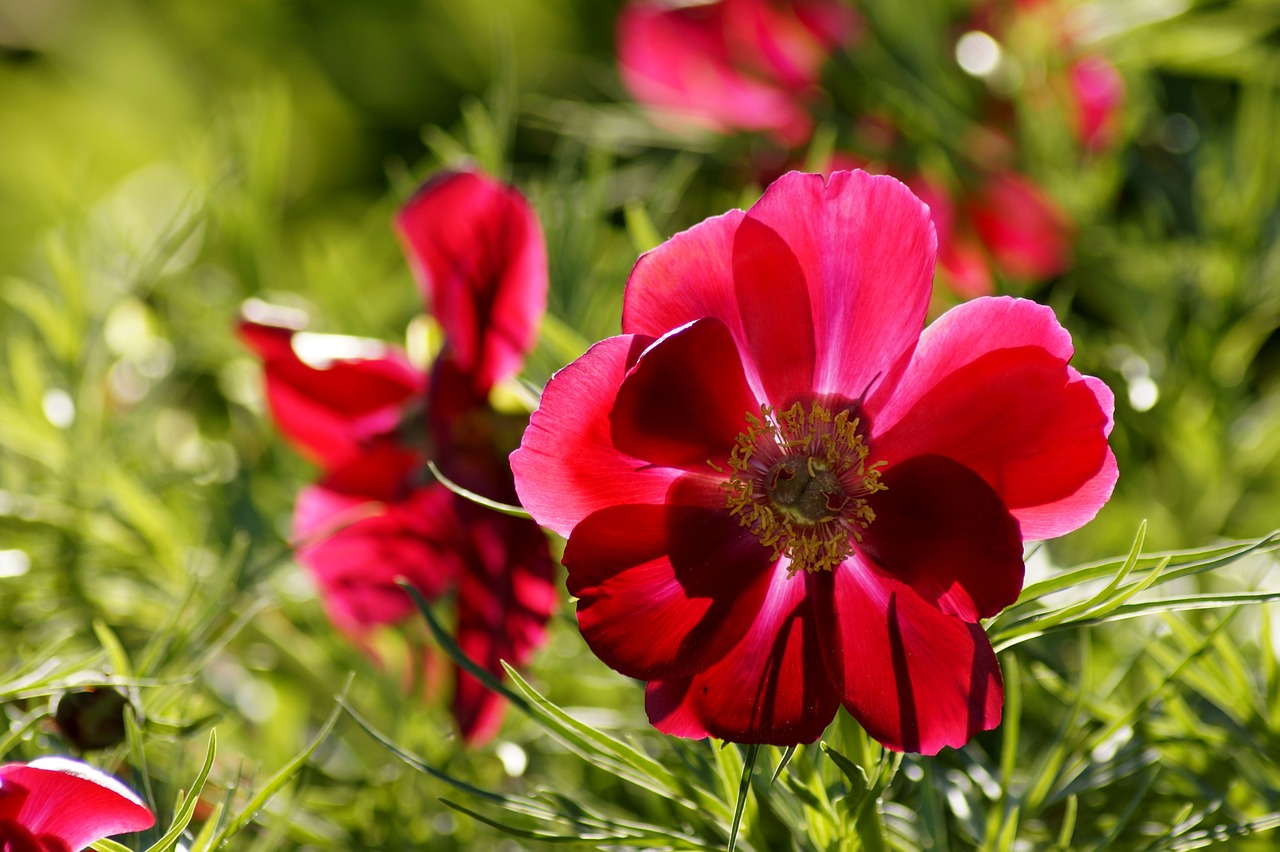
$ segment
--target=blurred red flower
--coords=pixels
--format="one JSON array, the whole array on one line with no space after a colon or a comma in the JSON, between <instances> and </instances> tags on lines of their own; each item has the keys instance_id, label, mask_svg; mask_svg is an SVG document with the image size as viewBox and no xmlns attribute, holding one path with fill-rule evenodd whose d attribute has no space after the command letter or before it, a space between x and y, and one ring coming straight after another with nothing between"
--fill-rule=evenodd
<instances>
[{"instance_id":1,"label":"blurred red flower","mask_svg":"<svg viewBox=\"0 0 1280 852\"><path fill-rule=\"evenodd\" d=\"M788 147L804 143L813 123L806 109L824 65L834 47L851 42L861 24L854 10L837 0L714 0L710 2L671 3L660 0L637 0L624 7L617 24L617 43L622 80L635 98L665 116L720 132L767 131Z\"/></svg>"},{"instance_id":2,"label":"blurred red flower","mask_svg":"<svg viewBox=\"0 0 1280 852\"><path fill-rule=\"evenodd\" d=\"M13 763L0 766L0 848L12 852L77 852L108 836L148 829L155 823L154 816L131 791L115 779L82 762L49 756L26 763Z\"/></svg>"},{"instance_id":3,"label":"blurred red flower","mask_svg":"<svg viewBox=\"0 0 1280 852\"><path fill-rule=\"evenodd\" d=\"M1117 126L1125 95L1124 81L1118 70L1107 58L1098 54L1084 55L1073 63L1068 71L1069 83L1075 107L1075 130L1078 141L1089 150L1096 151L1111 147L1117 135Z\"/></svg>"},{"instance_id":4,"label":"blurred red flower","mask_svg":"<svg viewBox=\"0 0 1280 852\"><path fill-rule=\"evenodd\" d=\"M1117 475L1108 440L1114 399L1104 384L1069 367L1072 343L1049 309L1025 300L983 297L955 308L924 330L936 242L928 211L900 182L855 171L821 176L791 173L776 181L752 208L708 219L641 257L626 286L621 335L602 341L552 379L512 461L519 495L535 518L569 539L563 558L583 635L599 658L625 675L646 680L648 717L659 730L679 736L786 745L816 740L841 705L889 748L934 753L999 724L1003 694L998 661L979 622L1014 602L1022 588L1022 541L1057 536L1085 524L1109 497Z\"/></svg>"},{"instance_id":5,"label":"blurred red flower","mask_svg":"<svg viewBox=\"0 0 1280 852\"><path fill-rule=\"evenodd\" d=\"M524 420L494 411L488 397L495 384L516 374L533 343L546 300L547 274L544 238L533 211L515 189L472 171L445 173L426 184L397 215L397 229L426 300L444 331L445 344L428 375L421 374L398 348L380 342L320 335L305 335L249 306L240 327L241 338L264 360L268 405L283 434L323 468L322 480L299 493L292 525L299 559L317 579L330 619L357 639L371 627L396 622L413 612L412 602L394 582L403 576L427 597L456 592L457 642L466 653L498 677L504 676L499 660L521 666L541 643L554 602L553 565L544 535L535 523L482 508L436 481L424 464L431 459L452 482L491 500L512 504L516 498L506 454L516 445ZM485 741L501 721L501 701L463 671L456 671L453 711L462 733L471 742Z\"/></svg>"},{"instance_id":6,"label":"blurred red flower","mask_svg":"<svg viewBox=\"0 0 1280 852\"><path fill-rule=\"evenodd\" d=\"M1029 283L1060 275L1070 266L1070 222L1036 184L1016 172L1006 171L990 175L956 202L941 182L921 175L908 181L912 191L929 206L937 235L938 261L946 283L959 297L968 298L994 293L992 265L1006 278Z\"/></svg>"}]
</instances>

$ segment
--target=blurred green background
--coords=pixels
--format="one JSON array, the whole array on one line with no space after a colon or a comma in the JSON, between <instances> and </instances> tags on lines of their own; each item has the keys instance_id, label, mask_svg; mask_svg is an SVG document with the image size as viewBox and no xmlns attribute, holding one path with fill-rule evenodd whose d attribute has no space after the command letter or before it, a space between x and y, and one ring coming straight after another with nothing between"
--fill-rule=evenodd
<instances>
[{"instance_id":1,"label":"blurred green background","mask_svg":"<svg viewBox=\"0 0 1280 852\"><path fill-rule=\"evenodd\" d=\"M433 168L472 158L528 193L547 229L552 275L550 314L525 376L536 386L593 341L616 331L623 282L639 250L707 216L753 200L760 187L742 161L755 142L657 130L625 95L614 64L615 3L569 0L323 2L0 0L0 631L5 647L6 760L72 748L51 723L52 702L72 685L125 677L144 714L141 739L104 751L101 761L154 796L167 823L175 791L192 783L214 717L221 743L206 800L235 810L313 736L350 670L358 673L349 700L399 744L488 790L549 784L571 796L591 790L659 823L670 813L580 762L516 714L497 744L470 754L458 748L440 701L404 697L401 647L388 639L381 667L334 634L285 543L293 496L315 473L279 441L264 413L258 365L232 336L239 303L252 296L307 309L313 330L404 340L421 305L388 223L397 206ZM1095 523L1041 553L1054 567L1126 553L1143 518L1149 551L1261 536L1280 524L1280 2L1120 0L1088 6L1104 22L1092 46L1117 64L1128 89L1116 148L1082 155L1041 108L1014 95L1021 169L1042 183L1074 221L1074 266L1064 275L1028 288L998 285L1052 305L1077 342L1076 366L1115 388L1120 486ZM1280 778L1269 760L1233 765L1239 754L1280 755L1269 629L1254 610L1247 617L1183 615L1154 628L1110 627L1091 640L1095 677L1081 660L1081 636L1028 645L1020 667L1037 673L1027 692L1023 756L1033 766L1060 741L1086 759L1136 706L1151 716L1166 774L1145 782L1146 758L1118 771L1115 751L1088 764L1112 768L1081 788L1081 831L1177 825L1185 803L1215 803L1238 824L1280 811ZM500 833L440 806L441 785L401 764L346 720L234 848L508 848ZM888 2L860 5L875 38L856 68L879 88L857 96L890 105L911 99L917 72L943 64L962 93L981 89L949 64L963 1L922 3L923 27ZM599 665L583 647L566 604L533 676L552 698L604 728L633 731L648 748L672 749L645 726L638 688ZM996 806L980 782L981 754L908 772L901 807L936 807L959 845L993 841L981 817L966 823L957 801ZM1265 562L1191 583L1190 589L1276 588L1277 573ZM1026 842L1057 836L1068 794L1039 798ZM1005 48L1033 68L1037 44L1010 42ZM1079 704L1079 737L1062 727L1063 707ZM836 107L823 121L834 139L849 130ZM756 816L757 848L769 849L769 819ZM910 789L926 771L938 799ZM416 623L401 631L423 644L427 632ZM1131 799L1140 818L1116 816ZM1132 654L1159 633L1150 656ZM979 748L999 754L998 734Z\"/></svg>"}]
</instances>

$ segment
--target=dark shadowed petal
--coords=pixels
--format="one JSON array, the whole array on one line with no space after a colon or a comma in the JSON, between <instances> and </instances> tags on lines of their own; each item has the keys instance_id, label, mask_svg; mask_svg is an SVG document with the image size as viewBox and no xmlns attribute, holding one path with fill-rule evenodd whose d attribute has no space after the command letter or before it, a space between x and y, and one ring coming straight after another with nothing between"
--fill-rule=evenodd
<instances>
[{"instance_id":1,"label":"dark shadowed petal","mask_svg":"<svg viewBox=\"0 0 1280 852\"><path fill-rule=\"evenodd\" d=\"M518 371L534 341L545 308L548 283L545 245L540 223L522 195L512 187L476 172L449 172L433 178L399 211L396 227L428 304L443 327L451 354L473 378L478 389L485 390Z\"/></svg>"},{"instance_id":2,"label":"dark shadowed petal","mask_svg":"<svg viewBox=\"0 0 1280 852\"><path fill-rule=\"evenodd\" d=\"M1017 600L1023 581L1022 541L1018 524L989 485L973 471L950 459L932 455L915 457L886 470L882 480L887 489L874 495L870 501L876 517L863 534L862 552L892 576L912 587L925 600L934 602L944 611L971 623L994 615Z\"/></svg>"},{"instance_id":3,"label":"dark shadowed petal","mask_svg":"<svg viewBox=\"0 0 1280 852\"><path fill-rule=\"evenodd\" d=\"M809 395L813 387L814 353L814 325L807 283L797 258L775 230L748 215L738 226L733 245L734 282L749 361L758 375L765 399L777 407L784 408L799 398Z\"/></svg>"},{"instance_id":4,"label":"dark shadowed petal","mask_svg":"<svg viewBox=\"0 0 1280 852\"><path fill-rule=\"evenodd\" d=\"M442 486L436 485L412 491L405 500L383 503L317 486L304 489L297 498L293 520L293 537L299 560L310 570L320 590L325 608L336 627L348 633L357 635L371 626L396 622L413 611L411 600L396 584L397 577L405 577L428 598L439 595L459 572L458 522L454 510L455 496Z\"/></svg>"},{"instance_id":5,"label":"dark shadowed petal","mask_svg":"<svg viewBox=\"0 0 1280 852\"><path fill-rule=\"evenodd\" d=\"M1023 539L1047 538L1076 529L1093 517L1109 495L1115 481L1115 462L1107 441L1110 424L1110 395L1100 383L1087 382L1058 356L1034 345L992 351L945 374L874 444L876 456L893 464L917 455L936 454L952 458L984 477L1021 524ZM1035 509L1024 517L1023 509Z\"/></svg>"},{"instance_id":6,"label":"dark shadowed petal","mask_svg":"<svg viewBox=\"0 0 1280 852\"><path fill-rule=\"evenodd\" d=\"M687 325L658 340L644 352L621 384L610 418L614 445L622 452L652 463L672 467L693 467L706 472L709 460L721 462L728 457L738 435L746 428L746 415L759 413L759 406L746 383L740 355L724 323L710 317Z\"/></svg>"},{"instance_id":7,"label":"dark shadowed petal","mask_svg":"<svg viewBox=\"0 0 1280 852\"><path fill-rule=\"evenodd\" d=\"M5 817L56 849L50 841L58 841L70 850L82 850L92 843L112 835L149 829L155 822L154 816L136 796L117 780L82 762L63 758L42 758L27 764L10 764L0 768L0 784L6 799L23 793L17 813L6 813Z\"/></svg>"},{"instance_id":8,"label":"dark shadowed petal","mask_svg":"<svg viewBox=\"0 0 1280 852\"><path fill-rule=\"evenodd\" d=\"M680 470L654 466L622 452L613 445L610 417L619 385L642 351L653 342L652 338L626 335L599 342L580 358L554 375L544 391L539 408L533 415L520 447L510 458L520 501L539 523L566 537L577 523L599 509L618 504L658 504L664 502L672 481L681 475Z\"/></svg>"},{"instance_id":9,"label":"dark shadowed petal","mask_svg":"<svg viewBox=\"0 0 1280 852\"><path fill-rule=\"evenodd\" d=\"M520 667L544 641L547 621L555 606L554 566L544 532L532 521L463 506L464 524L468 540L457 592L457 642L464 653L500 679L506 677L500 661ZM473 744L484 743L497 732L503 713L503 700L467 673L456 669L453 711L463 738Z\"/></svg>"},{"instance_id":10,"label":"dark shadowed petal","mask_svg":"<svg viewBox=\"0 0 1280 852\"><path fill-rule=\"evenodd\" d=\"M798 261L808 288L815 326L816 356L815 390L856 399L873 384L879 393L889 392L922 330L931 290L936 241L928 210L904 185L892 178L857 172L834 172L826 184L820 175L789 173L773 183L747 215L769 227L781 237Z\"/></svg>"},{"instance_id":11,"label":"dark shadowed petal","mask_svg":"<svg viewBox=\"0 0 1280 852\"><path fill-rule=\"evenodd\" d=\"M826 665L846 708L874 738L894 750L935 754L945 746L960 747L977 733L999 725L1003 701L1003 687L997 660L982 627L946 614L919 598L909 587L865 564L856 556L834 572L813 575L821 587L814 599Z\"/></svg>"},{"instance_id":12,"label":"dark shadowed petal","mask_svg":"<svg viewBox=\"0 0 1280 852\"><path fill-rule=\"evenodd\" d=\"M723 508L681 505L632 506L611 507L592 514L575 528L564 553L569 592L578 598L578 623L591 649L609 666L626 675L646 679L687 676L707 667L740 641L756 617L769 584L767 570L777 560Z\"/></svg>"},{"instance_id":13,"label":"dark shadowed petal","mask_svg":"<svg viewBox=\"0 0 1280 852\"><path fill-rule=\"evenodd\" d=\"M667 734L689 737L711 736L736 742L784 745L814 742L831 721L840 701L823 664L810 588L816 575L789 576L781 569L768 573L769 587L764 603L745 638L714 665L691 677L651 682L646 694L646 708L652 725Z\"/></svg>"},{"instance_id":14,"label":"dark shadowed petal","mask_svg":"<svg viewBox=\"0 0 1280 852\"><path fill-rule=\"evenodd\" d=\"M379 341L328 335L300 335L293 329L245 321L240 322L239 335L264 361L267 400L280 432L304 453L327 468L336 468L358 455L364 443L374 437L395 431L406 405L425 391L425 378L399 350ZM295 349L295 337L305 341L311 357L305 362Z\"/></svg>"}]
</instances>

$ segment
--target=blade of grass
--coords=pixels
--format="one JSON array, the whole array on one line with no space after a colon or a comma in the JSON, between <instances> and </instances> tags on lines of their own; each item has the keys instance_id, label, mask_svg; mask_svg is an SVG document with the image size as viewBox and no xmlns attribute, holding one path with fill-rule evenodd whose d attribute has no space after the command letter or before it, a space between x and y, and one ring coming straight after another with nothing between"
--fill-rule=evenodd
<instances>
[{"instance_id":1,"label":"blade of grass","mask_svg":"<svg viewBox=\"0 0 1280 852\"><path fill-rule=\"evenodd\" d=\"M750 744L747 749L743 762L743 768L738 790L736 804L730 829L727 852L735 852L743 814L750 789L751 776L758 753L760 748L758 744Z\"/></svg>"}]
</instances>

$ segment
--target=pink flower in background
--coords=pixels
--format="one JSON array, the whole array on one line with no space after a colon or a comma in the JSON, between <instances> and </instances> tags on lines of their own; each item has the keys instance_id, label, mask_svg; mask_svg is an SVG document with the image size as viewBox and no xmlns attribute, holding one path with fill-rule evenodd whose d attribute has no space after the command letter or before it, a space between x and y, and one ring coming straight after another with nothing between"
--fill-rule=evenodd
<instances>
[{"instance_id":1,"label":"pink flower in background","mask_svg":"<svg viewBox=\"0 0 1280 852\"><path fill-rule=\"evenodd\" d=\"M438 483L424 465L431 459L450 480L479 495L506 504L517 500L506 455L517 441L525 420L494 411L488 392L520 370L545 308L547 281L545 247L540 226L527 202L512 188L473 172L454 172L432 179L397 215L397 229L424 296L444 331L445 343L428 376L413 367L400 349L378 341L305 334L249 304L240 337L264 360L267 402L283 434L323 468L321 480L299 493L293 523L299 559L314 575L333 623L354 637L412 614L412 601L394 582L404 576L428 598L456 591L456 638L463 651L501 678L501 660L521 666L541 643L555 599L552 562L544 535L535 523L479 507ZM501 722L501 701L463 671L456 672L453 710L463 735L474 743L490 738Z\"/></svg>"},{"instance_id":2,"label":"pink flower in background","mask_svg":"<svg viewBox=\"0 0 1280 852\"><path fill-rule=\"evenodd\" d=\"M962 299L994 293L992 266L1004 277L1023 282L1038 281L1064 273L1070 266L1070 226L1068 220L1033 182L1012 171L990 175L956 202L943 183L920 174L908 181L912 191L929 206L937 235L938 259L946 284Z\"/></svg>"},{"instance_id":3,"label":"pink flower in background","mask_svg":"<svg viewBox=\"0 0 1280 852\"><path fill-rule=\"evenodd\" d=\"M1082 57L1073 63L1068 72L1069 82L1076 109L1075 129L1079 142L1090 150L1097 151L1109 147L1115 140L1119 115L1125 97L1125 88L1123 79L1113 64L1103 56L1094 54Z\"/></svg>"},{"instance_id":4,"label":"pink flower in background","mask_svg":"<svg viewBox=\"0 0 1280 852\"><path fill-rule=\"evenodd\" d=\"M889 748L935 754L999 723L1003 696L999 665L980 622L1015 601L1023 584L1022 542L1061 535L1088 522L1109 497L1117 474L1108 443L1113 397L1105 385L1070 368L1071 340L1048 308L1023 300L984 297L954 308L924 331L936 243L927 209L899 181L842 171L828 179L791 172L774 183L751 209L711 218L639 258L626 287L621 335L602 341L552 378L512 460L518 493L535 519L568 538L563 560L584 638L601 660L625 675L647 680L646 706L652 724L669 735L785 745L817 740L841 705Z\"/></svg>"},{"instance_id":5,"label":"pink flower in background","mask_svg":"<svg viewBox=\"0 0 1280 852\"><path fill-rule=\"evenodd\" d=\"M155 824L154 816L135 795L115 779L82 762L49 756L26 763L13 763L0 766L0 848L12 852L77 852L108 836L146 830Z\"/></svg>"},{"instance_id":6,"label":"pink flower in background","mask_svg":"<svg viewBox=\"0 0 1280 852\"><path fill-rule=\"evenodd\" d=\"M616 26L621 77L635 99L664 115L719 132L752 131L772 133L783 145L794 146L804 143L813 125L806 108L825 62L836 47L849 43L856 35L860 24L855 12L837 0L716 0L712 2L677 4L655 0L640 0L626 4Z\"/></svg>"}]
</instances>

